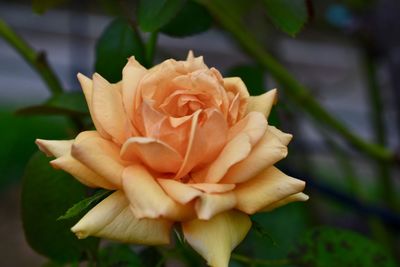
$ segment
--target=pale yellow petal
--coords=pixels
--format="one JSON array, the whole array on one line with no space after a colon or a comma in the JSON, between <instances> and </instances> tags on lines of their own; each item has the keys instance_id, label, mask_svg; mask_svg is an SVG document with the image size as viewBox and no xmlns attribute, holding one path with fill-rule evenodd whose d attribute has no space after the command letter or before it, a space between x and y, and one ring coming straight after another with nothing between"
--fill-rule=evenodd
<instances>
[{"instance_id":1,"label":"pale yellow petal","mask_svg":"<svg viewBox=\"0 0 400 267\"><path fill-rule=\"evenodd\" d=\"M204 220L209 220L215 215L225 211L233 209L237 203L235 194L232 191L227 193L217 194L211 194L205 193L200 196L196 201L195 207L198 218Z\"/></svg>"},{"instance_id":2,"label":"pale yellow petal","mask_svg":"<svg viewBox=\"0 0 400 267\"><path fill-rule=\"evenodd\" d=\"M257 112L261 112L267 119L273 106L276 103L277 99L277 89L273 89L261 95L257 96L252 96L249 98L248 107L247 111L250 112L256 111Z\"/></svg>"},{"instance_id":3,"label":"pale yellow petal","mask_svg":"<svg viewBox=\"0 0 400 267\"><path fill-rule=\"evenodd\" d=\"M278 129L274 126L268 126L268 130L271 132L280 140L283 145L287 146L289 144L293 137L291 134L285 133Z\"/></svg>"},{"instance_id":4,"label":"pale yellow petal","mask_svg":"<svg viewBox=\"0 0 400 267\"><path fill-rule=\"evenodd\" d=\"M111 137L103 128L94 115L93 110L92 102L93 88L93 81L84 75L80 73L78 73L77 77L81 85L88 107L94 126L101 136L107 139L111 139Z\"/></svg>"},{"instance_id":5,"label":"pale yellow petal","mask_svg":"<svg viewBox=\"0 0 400 267\"><path fill-rule=\"evenodd\" d=\"M154 177L141 165L133 165L126 168L123 173L123 188L126 195L130 202L131 209L137 218L158 218L162 217L173 220L180 221L193 217L193 207L190 205L182 205L176 202L167 195L156 181Z\"/></svg>"},{"instance_id":6,"label":"pale yellow petal","mask_svg":"<svg viewBox=\"0 0 400 267\"><path fill-rule=\"evenodd\" d=\"M261 139L255 146L252 150L248 157L243 160L232 166L221 181L223 183L239 183L244 182L248 180L256 175L263 170L271 166L280 160L287 156L286 137L292 135L285 134L279 131L282 138L278 138L275 133L278 133L273 129L277 129L274 127L268 126L266 131L264 135ZM285 139L283 143L281 139Z\"/></svg>"},{"instance_id":7,"label":"pale yellow petal","mask_svg":"<svg viewBox=\"0 0 400 267\"><path fill-rule=\"evenodd\" d=\"M228 267L231 252L246 236L251 226L251 219L245 214L238 211L231 210L217 215L209 220L195 220L183 223L182 222L182 227L185 237L188 242L202 257L206 259L209 265L215 267Z\"/></svg>"},{"instance_id":8,"label":"pale yellow petal","mask_svg":"<svg viewBox=\"0 0 400 267\"><path fill-rule=\"evenodd\" d=\"M159 140L153 138L141 137L130 137L123 145L121 151L121 158L128 161L135 161L139 159L152 169L159 172L169 172L174 173L178 171L182 164L183 160L182 156L174 149L167 144Z\"/></svg>"},{"instance_id":9,"label":"pale yellow petal","mask_svg":"<svg viewBox=\"0 0 400 267\"><path fill-rule=\"evenodd\" d=\"M225 86L226 90L236 93L239 93L240 97L246 99L250 97L249 93L245 84L240 77L229 77L223 79L224 83L224 88Z\"/></svg>"},{"instance_id":10,"label":"pale yellow petal","mask_svg":"<svg viewBox=\"0 0 400 267\"><path fill-rule=\"evenodd\" d=\"M132 135L132 129L124 109L121 92L117 89L98 74L93 74L93 91L92 100L93 114L100 123L103 129L109 133L118 144L123 144L128 137Z\"/></svg>"},{"instance_id":11,"label":"pale yellow petal","mask_svg":"<svg viewBox=\"0 0 400 267\"><path fill-rule=\"evenodd\" d=\"M258 174L257 176L243 183L237 185L234 191L237 198L237 203L236 208L248 214L253 214L278 201L280 201L294 194L302 192L305 186L305 182L289 176L280 171L276 168L272 166Z\"/></svg>"},{"instance_id":12,"label":"pale yellow petal","mask_svg":"<svg viewBox=\"0 0 400 267\"><path fill-rule=\"evenodd\" d=\"M279 207L283 206L292 202L305 201L309 200L309 196L301 192L300 192L287 197L279 201L273 203L263 208L260 212L266 212L271 211Z\"/></svg>"},{"instance_id":13,"label":"pale yellow petal","mask_svg":"<svg viewBox=\"0 0 400 267\"><path fill-rule=\"evenodd\" d=\"M76 139L72 147L71 153L73 157L98 174L107 179L111 183L117 186L119 189L121 185L122 171L127 163L121 160L119 155L120 149L113 143L104 139L95 131L87 131L79 134Z\"/></svg>"},{"instance_id":14,"label":"pale yellow petal","mask_svg":"<svg viewBox=\"0 0 400 267\"><path fill-rule=\"evenodd\" d=\"M71 150L72 145L74 141L75 140L59 140L61 141L55 140L50 140L36 139L35 143L39 148L42 152L43 152L48 156L61 157L61 156L69 154Z\"/></svg>"},{"instance_id":15,"label":"pale yellow petal","mask_svg":"<svg viewBox=\"0 0 400 267\"><path fill-rule=\"evenodd\" d=\"M170 239L170 230L173 222L162 219L153 220L151 219L139 219L134 216L129 207L129 203L122 191L116 191L89 211L78 223L70 229L81 239L90 236L94 236L123 242L139 244L154 245L168 244Z\"/></svg>"},{"instance_id":16,"label":"pale yellow petal","mask_svg":"<svg viewBox=\"0 0 400 267\"><path fill-rule=\"evenodd\" d=\"M234 189L236 185L235 184L219 183L221 184L209 183L192 183L187 185L202 191L206 193L224 193L230 191Z\"/></svg>"},{"instance_id":17,"label":"pale yellow petal","mask_svg":"<svg viewBox=\"0 0 400 267\"><path fill-rule=\"evenodd\" d=\"M184 204L186 204L202 194L203 193L199 190L194 188L187 184L182 183L178 181L170 179L157 179L158 182L164 191L173 199L179 203Z\"/></svg>"},{"instance_id":18,"label":"pale yellow petal","mask_svg":"<svg viewBox=\"0 0 400 267\"><path fill-rule=\"evenodd\" d=\"M229 129L228 134L228 141L231 140L241 133L245 133L249 136L251 145L253 146L261 139L265 132L267 127L267 123L265 119L261 113L257 112L251 112L248 114L231 128Z\"/></svg>"}]
</instances>

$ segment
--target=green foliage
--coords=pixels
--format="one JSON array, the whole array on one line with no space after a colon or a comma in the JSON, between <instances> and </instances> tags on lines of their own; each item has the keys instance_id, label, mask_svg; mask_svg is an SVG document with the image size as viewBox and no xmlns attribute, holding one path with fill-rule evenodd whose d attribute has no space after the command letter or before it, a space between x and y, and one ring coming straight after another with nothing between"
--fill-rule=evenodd
<instances>
[{"instance_id":1,"label":"green foliage","mask_svg":"<svg viewBox=\"0 0 400 267\"><path fill-rule=\"evenodd\" d=\"M91 196L82 200L77 203L76 203L66 211L64 215L60 216L57 220L63 220L73 218L79 215L83 212L88 210L93 207L112 193L112 191L108 190L103 190L101 189Z\"/></svg>"},{"instance_id":2,"label":"green foliage","mask_svg":"<svg viewBox=\"0 0 400 267\"><path fill-rule=\"evenodd\" d=\"M99 256L99 267L137 267L142 266L139 256L127 245L121 244L113 244L107 246L100 251Z\"/></svg>"},{"instance_id":3,"label":"green foliage","mask_svg":"<svg viewBox=\"0 0 400 267\"><path fill-rule=\"evenodd\" d=\"M69 93L56 94L43 104L34 106L27 107L17 110L17 114L24 115L66 115L77 116L90 115L87 106L86 101L82 92L67 92Z\"/></svg>"},{"instance_id":4,"label":"green foliage","mask_svg":"<svg viewBox=\"0 0 400 267\"><path fill-rule=\"evenodd\" d=\"M64 3L68 1L69 0L32 0L32 7L34 11L35 12L41 14L45 13L48 10Z\"/></svg>"},{"instance_id":5,"label":"green foliage","mask_svg":"<svg viewBox=\"0 0 400 267\"><path fill-rule=\"evenodd\" d=\"M191 1L187 1L186 3L176 16L172 18L170 22L161 29L162 32L168 35L176 37L181 37L188 36L196 34L203 32L207 30L211 27L212 23L212 18L207 9L197 3Z\"/></svg>"},{"instance_id":6,"label":"green foliage","mask_svg":"<svg viewBox=\"0 0 400 267\"><path fill-rule=\"evenodd\" d=\"M95 70L109 81L114 83L120 81L122 78L122 70L130 56L135 56L136 60L143 64L145 63L145 50L141 39L138 33L128 21L120 18L118 18L111 22L111 23L105 30L98 41L96 47L96 55Z\"/></svg>"},{"instance_id":7,"label":"green foliage","mask_svg":"<svg viewBox=\"0 0 400 267\"><path fill-rule=\"evenodd\" d=\"M295 36L302 28L306 22L308 18L308 13L306 4L304 0L262 0L265 6L269 17L274 25L291 36Z\"/></svg>"},{"instance_id":8,"label":"green foliage","mask_svg":"<svg viewBox=\"0 0 400 267\"><path fill-rule=\"evenodd\" d=\"M139 255L140 258L143 265L143 266L150 267L160 267L164 266L163 262L164 264L165 259L161 253L154 247L147 247L141 251Z\"/></svg>"},{"instance_id":9,"label":"green foliage","mask_svg":"<svg viewBox=\"0 0 400 267\"><path fill-rule=\"evenodd\" d=\"M289 255L296 263L296 266L313 267L334 267L338 266L355 267L396 267L395 263L385 248L361 235L348 230L339 229L328 227L321 227L310 231L301 239Z\"/></svg>"},{"instance_id":10,"label":"green foliage","mask_svg":"<svg viewBox=\"0 0 400 267\"><path fill-rule=\"evenodd\" d=\"M228 71L227 74L228 77L240 77L246 85L247 88L250 94L254 96L262 94L266 92L266 89L264 75L264 71L259 67L251 65L241 65L233 68Z\"/></svg>"},{"instance_id":11,"label":"green foliage","mask_svg":"<svg viewBox=\"0 0 400 267\"><path fill-rule=\"evenodd\" d=\"M49 159L40 152L37 152L28 163L23 180L22 197L22 217L24 230L27 241L32 248L39 253L57 262L76 262L84 256L93 252L97 247L99 239L91 238L79 241L70 229L78 220L71 220L57 221L57 218L68 208L85 197L86 188L69 175L62 171L53 169L49 163Z\"/></svg>"}]
</instances>

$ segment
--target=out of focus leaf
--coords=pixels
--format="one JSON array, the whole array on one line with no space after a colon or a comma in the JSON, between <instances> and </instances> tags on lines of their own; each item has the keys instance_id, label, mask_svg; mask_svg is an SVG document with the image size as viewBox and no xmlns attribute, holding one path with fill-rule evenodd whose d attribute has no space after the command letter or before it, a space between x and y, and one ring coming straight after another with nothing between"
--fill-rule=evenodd
<instances>
[{"instance_id":1,"label":"out of focus leaf","mask_svg":"<svg viewBox=\"0 0 400 267\"><path fill-rule=\"evenodd\" d=\"M32 7L34 12L41 14L45 13L48 10L64 3L68 1L69 0L32 0Z\"/></svg>"},{"instance_id":2,"label":"out of focus leaf","mask_svg":"<svg viewBox=\"0 0 400 267\"><path fill-rule=\"evenodd\" d=\"M186 0L141 0L139 4L138 13L137 15L140 28L144 31L149 32L153 32L158 30L168 23L173 18L174 18L183 6Z\"/></svg>"},{"instance_id":3,"label":"out of focus leaf","mask_svg":"<svg viewBox=\"0 0 400 267\"><path fill-rule=\"evenodd\" d=\"M105 247L100 251L99 256L99 267L137 267L142 266L139 256L127 245L121 244L113 244Z\"/></svg>"},{"instance_id":4,"label":"out of focus leaf","mask_svg":"<svg viewBox=\"0 0 400 267\"><path fill-rule=\"evenodd\" d=\"M262 237L270 240L273 245L275 246L279 245L278 244L268 231L259 223L255 220L252 220L252 227L255 231L257 233Z\"/></svg>"},{"instance_id":5,"label":"out of focus leaf","mask_svg":"<svg viewBox=\"0 0 400 267\"><path fill-rule=\"evenodd\" d=\"M264 71L259 67L251 65L241 65L233 68L228 71L227 74L228 77L240 77L246 85L247 88L250 94L254 96L262 94L266 92L266 89L264 75Z\"/></svg>"},{"instance_id":6,"label":"out of focus leaf","mask_svg":"<svg viewBox=\"0 0 400 267\"><path fill-rule=\"evenodd\" d=\"M207 9L197 3L191 1L187 1L186 3L176 16L172 18L170 22L161 29L161 32L171 36L181 37L188 36L196 34L203 32L207 30L211 27L212 23L212 18Z\"/></svg>"},{"instance_id":7,"label":"out of focus leaf","mask_svg":"<svg viewBox=\"0 0 400 267\"><path fill-rule=\"evenodd\" d=\"M102 34L96 45L96 55L95 70L110 82L116 83L122 79L122 70L130 56L134 56L140 63L144 64L145 56L145 50L141 38L133 27L128 21L120 18L118 18L111 22L111 23Z\"/></svg>"},{"instance_id":8,"label":"out of focus leaf","mask_svg":"<svg viewBox=\"0 0 400 267\"><path fill-rule=\"evenodd\" d=\"M361 235L352 231L327 227L321 227L310 231L301 239L289 255L289 256L296 264L296 266L313 267L334 267L338 266L355 267L395 267L396 265L393 259L384 247Z\"/></svg>"},{"instance_id":9,"label":"out of focus leaf","mask_svg":"<svg viewBox=\"0 0 400 267\"><path fill-rule=\"evenodd\" d=\"M146 248L140 252L139 256L143 265L143 266L150 267L160 267L164 266L164 260L165 260L162 254L154 247L148 247Z\"/></svg>"},{"instance_id":10,"label":"out of focus leaf","mask_svg":"<svg viewBox=\"0 0 400 267\"><path fill-rule=\"evenodd\" d=\"M307 6L305 0L263 0L268 15L274 25L291 36L295 36L302 28L307 21L308 15Z\"/></svg>"},{"instance_id":11,"label":"out of focus leaf","mask_svg":"<svg viewBox=\"0 0 400 267\"><path fill-rule=\"evenodd\" d=\"M70 92L56 95L52 97L47 101L43 104L40 105L27 107L17 110L16 113L22 115L78 115L76 116L88 115L89 113L85 99L81 92Z\"/></svg>"},{"instance_id":12,"label":"out of focus leaf","mask_svg":"<svg viewBox=\"0 0 400 267\"><path fill-rule=\"evenodd\" d=\"M76 219L60 221L56 219L68 208L85 197L86 188L71 176L60 170L55 170L50 166L48 158L39 151L31 158L27 166L23 181L21 205L22 205L22 218L25 236L30 246L37 252L57 262L75 262L81 259L85 255L95 250L98 244L98 239L91 238L80 240L69 230L77 221Z\"/></svg>"},{"instance_id":13,"label":"out of focus leaf","mask_svg":"<svg viewBox=\"0 0 400 267\"><path fill-rule=\"evenodd\" d=\"M63 220L72 218L77 216L83 212L94 206L102 200L104 199L112 193L112 191L108 190L98 190L95 194L76 203L66 211L64 215L60 216L57 220Z\"/></svg>"}]
</instances>

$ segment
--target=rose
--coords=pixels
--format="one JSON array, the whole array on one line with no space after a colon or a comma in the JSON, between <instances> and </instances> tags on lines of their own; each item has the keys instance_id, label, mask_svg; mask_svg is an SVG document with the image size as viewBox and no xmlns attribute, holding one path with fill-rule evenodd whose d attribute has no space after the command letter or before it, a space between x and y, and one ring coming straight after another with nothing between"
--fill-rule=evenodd
<instances>
[{"instance_id":1,"label":"rose","mask_svg":"<svg viewBox=\"0 0 400 267\"><path fill-rule=\"evenodd\" d=\"M98 74L93 74L93 80L78 74L96 130L81 132L74 140L62 141L37 140L38 147L48 155L57 157L51 163L54 167L67 171L86 186L117 190L88 212L71 230L81 239L91 235L127 242L146 244L165 244L169 242L170 232L173 223L180 223L185 237L190 245L204 257L210 265L219 267L228 266L231 250L243 240L251 225L248 215L261 211L268 211L293 201L304 201L309 198L302 193L305 183L282 173L272 165L287 155L287 145L293 136L268 125L266 119L276 99L276 89L252 98L240 78L223 78L216 68L208 68L201 57L195 58L190 51L186 61L167 60L148 70L142 67L132 56L124 68L122 81L116 84L110 84Z\"/></svg>"}]
</instances>

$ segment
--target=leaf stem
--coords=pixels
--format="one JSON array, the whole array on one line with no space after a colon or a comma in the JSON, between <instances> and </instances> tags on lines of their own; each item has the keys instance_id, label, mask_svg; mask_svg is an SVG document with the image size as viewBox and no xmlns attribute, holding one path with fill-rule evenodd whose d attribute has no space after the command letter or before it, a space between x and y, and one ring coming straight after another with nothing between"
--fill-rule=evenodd
<instances>
[{"instance_id":1,"label":"leaf stem","mask_svg":"<svg viewBox=\"0 0 400 267\"><path fill-rule=\"evenodd\" d=\"M52 94L59 94L63 92L63 89L59 80L50 66L43 52L38 52L33 49L19 36L2 20L0 18L0 36L22 56L26 62L28 62L36 72L40 75L42 79L45 83Z\"/></svg>"},{"instance_id":2,"label":"leaf stem","mask_svg":"<svg viewBox=\"0 0 400 267\"><path fill-rule=\"evenodd\" d=\"M234 254L231 255L231 258L237 261L249 264L253 266L283 266L293 264L293 262L289 259L260 259L252 258L239 254L234 253Z\"/></svg>"},{"instance_id":3,"label":"leaf stem","mask_svg":"<svg viewBox=\"0 0 400 267\"><path fill-rule=\"evenodd\" d=\"M155 49L157 44L158 36L158 32L151 32L145 48L146 60L147 67L151 67L153 64L155 52Z\"/></svg>"},{"instance_id":4,"label":"leaf stem","mask_svg":"<svg viewBox=\"0 0 400 267\"><path fill-rule=\"evenodd\" d=\"M353 133L341 122L334 117L327 111L313 98L308 89L298 82L273 56L269 54L253 35L245 28L243 24L238 17L229 12L229 7L225 7L220 1L204 0L197 0L209 9L209 10L220 23L226 29L230 32L242 48L256 60L262 66L267 69L276 80L282 85L288 96L292 98L295 102L313 117L318 122L328 126L342 136L349 143L371 157L387 162L395 162L400 163L395 154L391 151L380 145L369 143Z\"/></svg>"}]
</instances>

